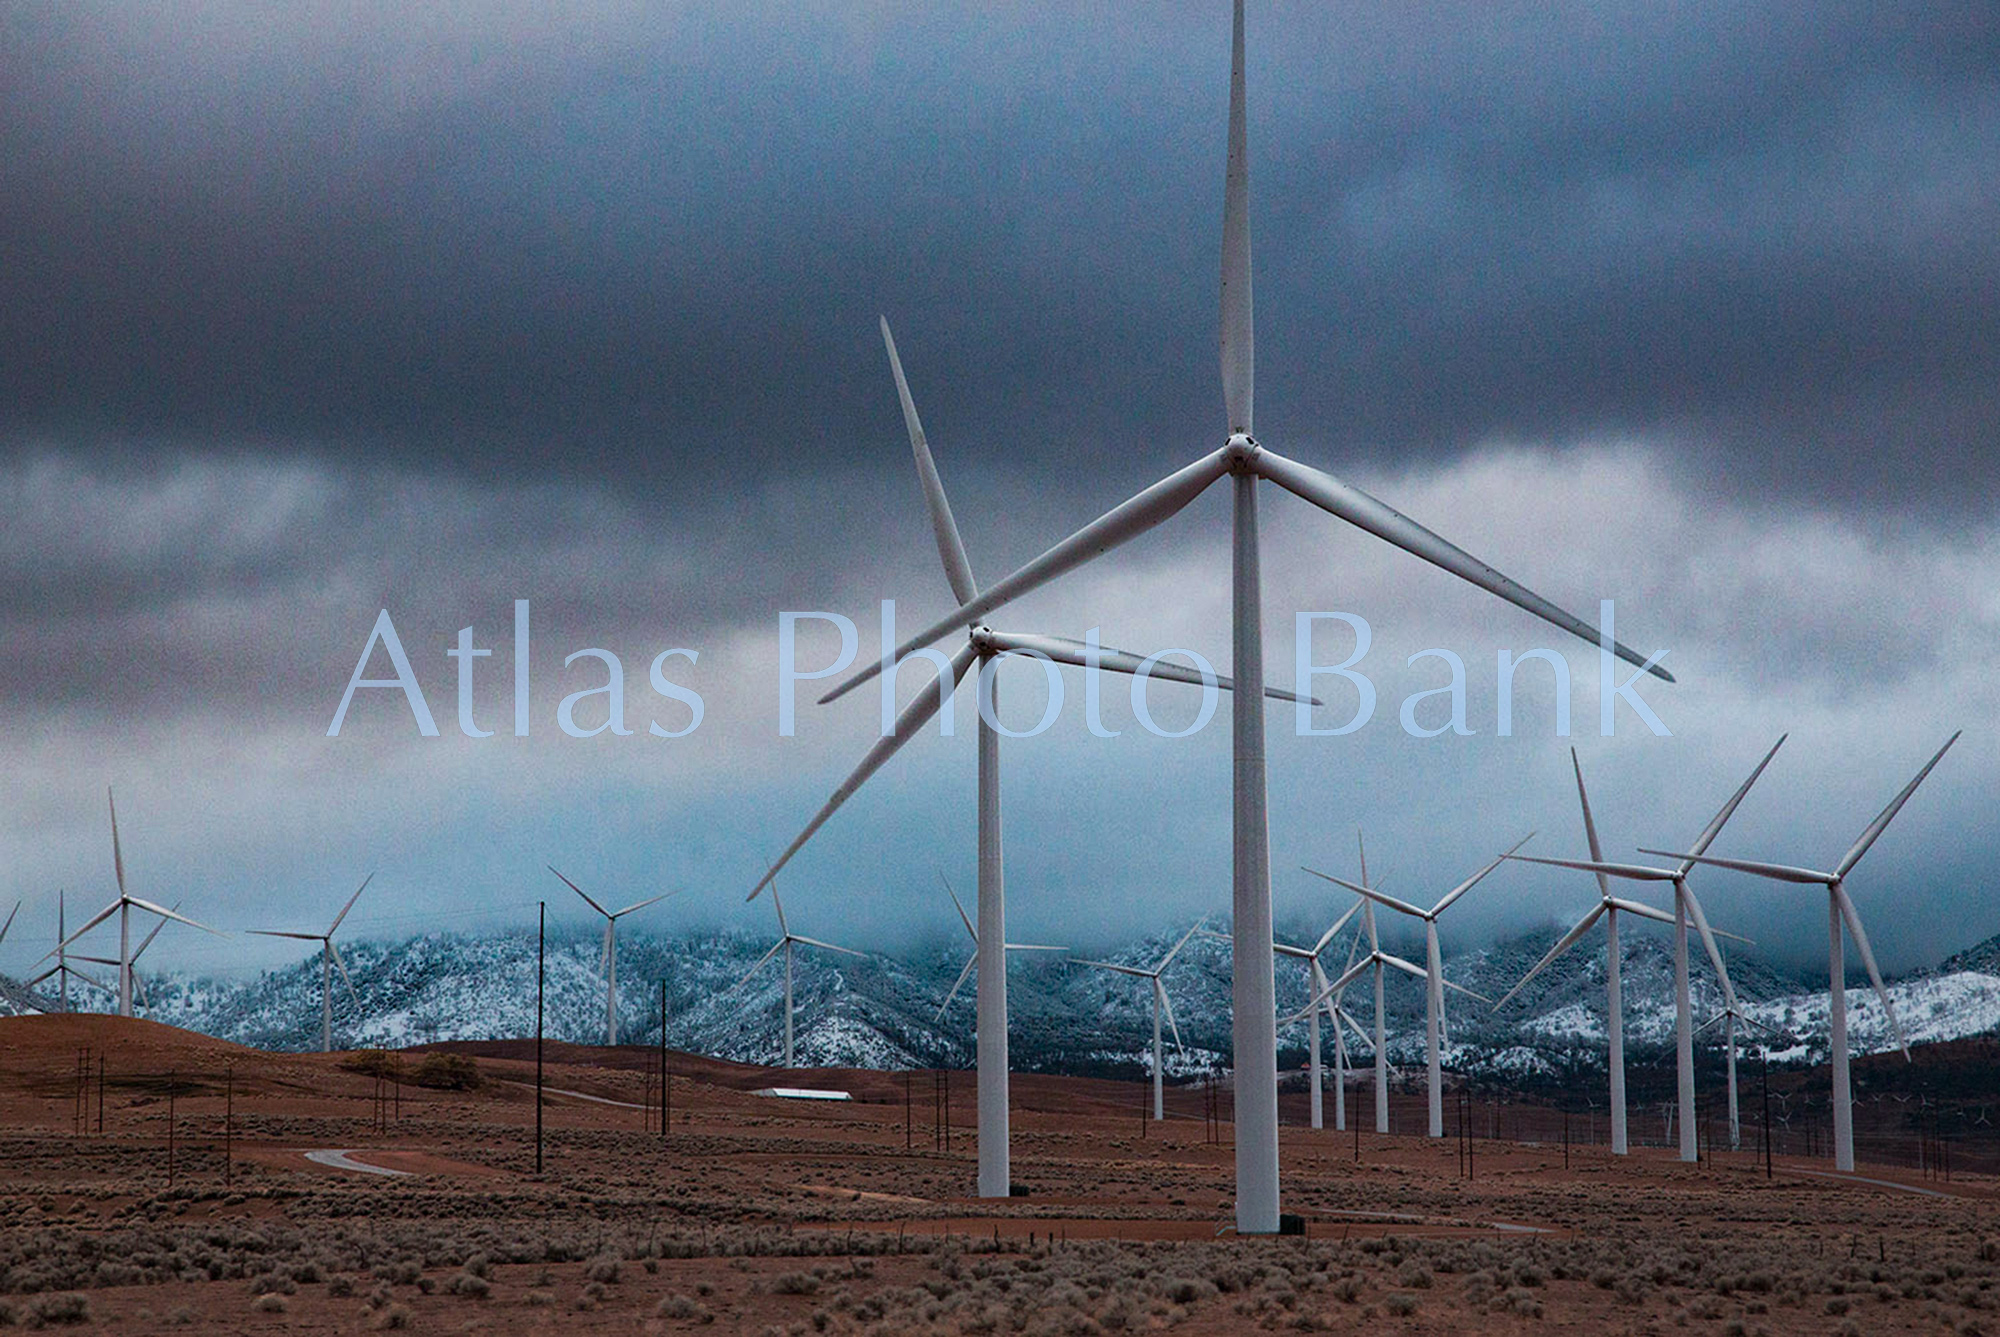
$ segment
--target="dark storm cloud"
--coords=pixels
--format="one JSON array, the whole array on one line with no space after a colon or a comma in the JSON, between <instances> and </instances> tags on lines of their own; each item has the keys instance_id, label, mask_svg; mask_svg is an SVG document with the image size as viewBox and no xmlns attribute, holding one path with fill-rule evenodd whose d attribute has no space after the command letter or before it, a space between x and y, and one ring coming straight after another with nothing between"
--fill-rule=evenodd
<instances>
[{"instance_id":1,"label":"dark storm cloud","mask_svg":"<svg viewBox=\"0 0 2000 1337\"><path fill-rule=\"evenodd\" d=\"M965 458L1176 457L1214 421L1213 316L1225 20L1220 5L1048 14L1033 8L936 13L919 7L583 10L552 19L509 8L441 8L420 23L364 7L341 16L214 4L192 8L12 6L0 30L9 77L0 93L0 430L13 441L86 436L127 451L198 440L256 450L334 449L411 466L599 477L675 506L687 481L733 477L741 459L801 472L882 431L889 413L872 315L898 319L925 409ZM1252 13L1252 99L1266 433L1309 438L1327 455L1453 453L1480 439L1570 439L1613 430L1671 434L1698 467L1810 492L1829 502L1963 493L1994 468L2000 284L2000 21L1989 6L1682 6L1259 8Z\"/></svg>"}]
</instances>

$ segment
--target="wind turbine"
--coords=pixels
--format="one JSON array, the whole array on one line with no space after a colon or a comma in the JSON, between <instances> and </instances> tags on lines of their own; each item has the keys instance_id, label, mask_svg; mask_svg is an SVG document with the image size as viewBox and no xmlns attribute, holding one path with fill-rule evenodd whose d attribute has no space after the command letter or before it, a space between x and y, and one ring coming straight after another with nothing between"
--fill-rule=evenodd
<instances>
[{"instance_id":1,"label":"wind turbine","mask_svg":"<svg viewBox=\"0 0 2000 1337\"><path fill-rule=\"evenodd\" d=\"M1738 1042L1736 1025L1740 1022L1765 1032L1772 1038L1796 1044L1796 1038L1779 1028L1770 1025L1743 1011L1739 1001L1728 1000L1722 1009L1696 1029L1696 1036L1719 1022L1723 1023L1726 1059L1730 1149L1734 1151L1740 1149L1740 1124L1737 1070Z\"/></svg>"},{"instance_id":2,"label":"wind turbine","mask_svg":"<svg viewBox=\"0 0 2000 1337\"><path fill-rule=\"evenodd\" d=\"M947 879L940 873L940 878L956 909L959 916L974 944L974 950L938 1009L936 1019L941 1021L952 999L979 963L978 946L978 934L964 908ZM1062 952L1069 950L1062 946L1030 944L1006 943L1006 951Z\"/></svg>"},{"instance_id":3,"label":"wind turbine","mask_svg":"<svg viewBox=\"0 0 2000 1337\"><path fill-rule=\"evenodd\" d=\"M1587 860L1545 859L1513 855L1516 860L1593 872L1598 878L1601 899L1598 909L1566 937L1510 992L1509 997L1585 930L1596 913L1611 914L1620 909L1648 918L1667 919L1662 913L1610 897L1607 878L1672 883L1674 890L1676 1055L1681 1160L1692 1162L1698 1159L1694 1083L1692 1005L1687 930L1691 919L1714 969L1727 1007L1735 1007L1736 999L1726 966L1701 906L1686 883L1697 857L1712 843L1789 735L1782 735L1699 835L1692 856L1672 856L1681 860L1672 870L1604 861L1574 748L1572 754L1592 857ZM1617 1135L1622 1118L1622 1042L1611 1066L1614 1073L1614 1152L1620 1154Z\"/></svg>"},{"instance_id":4,"label":"wind turbine","mask_svg":"<svg viewBox=\"0 0 2000 1337\"><path fill-rule=\"evenodd\" d=\"M361 1003L347 970L333 943L333 936L374 875L372 871L363 881L324 934L291 931L249 930L252 934L316 942L322 946L322 1052L333 1053L331 987L331 969L337 965L358 1014L361 1009Z\"/></svg>"},{"instance_id":5,"label":"wind turbine","mask_svg":"<svg viewBox=\"0 0 2000 1337\"><path fill-rule=\"evenodd\" d=\"M1495 1006L1496 1011L1518 994L1533 978L1587 933L1601 917L1605 922L1607 947L1606 970L1609 1098L1612 1154L1628 1154L1622 1011L1622 959L1617 918L1620 912L1662 923L1674 923L1674 917L1645 904L1611 895L1608 872L1598 871L1599 903L1551 948ZM1575 748L1570 749L1591 862L1602 862L1603 854ZM1710 843L1786 738L1781 736L1736 794L1712 822L1699 841L1703 848Z\"/></svg>"},{"instance_id":6,"label":"wind turbine","mask_svg":"<svg viewBox=\"0 0 2000 1337\"><path fill-rule=\"evenodd\" d=\"M676 893L672 891L657 895L614 912L607 910L563 874L549 865L549 870L596 911L605 918L602 963L607 983L607 1046L617 1045L617 981L615 947L615 924L618 919L637 910L645 908Z\"/></svg>"},{"instance_id":7,"label":"wind turbine","mask_svg":"<svg viewBox=\"0 0 2000 1337\"><path fill-rule=\"evenodd\" d=\"M1264 721L1260 553L1256 484L1267 479L1322 509L1670 682L1656 657L1645 658L1524 587L1372 496L1332 476L1267 450L1253 436L1253 334L1248 162L1246 142L1243 3L1234 6L1227 162L1222 231L1220 359L1227 424L1225 444L1129 499L884 656L891 664L1169 519L1224 476L1232 478L1233 506L1233 733L1233 1051L1237 1080L1236 1196L1239 1233L1275 1233L1280 1213L1276 1076L1276 1023ZM821 698L831 700L883 670L879 660Z\"/></svg>"},{"instance_id":8,"label":"wind turbine","mask_svg":"<svg viewBox=\"0 0 2000 1337\"><path fill-rule=\"evenodd\" d=\"M1427 956L1426 981L1426 1044L1428 1079L1428 1130L1430 1138L1444 1137L1443 1119L1441 1034L1444 990L1447 986L1490 1005L1492 1000L1443 979L1437 918L1516 850L1533 838L1533 832L1459 884L1428 910L1370 888L1358 886L1336 876L1305 867L1306 872L1335 883L1371 901L1420 920L1424 924Z\"/></svg>"},{"instance_id":9,"label":"wind turbine","mask_svg":"<svg viewBox=\"0 0 2000 1337\"><path fill-rule=\"evenodd\" d=\"M78 938L115 914L119 917L120 940L118 997L120 1017L132 1018L132 954L130 946L130 910L135 908L200 929L219 937L226 935L155 903L129 895L126 888L115 810L115 800L107 788L114 853L114 868L119 894L117 900L90 920L81 928L59 942L57 951L48 955L59 955Z\"/></svg>"},{"instance_id":10,"label":"wind turbine","mask_svg":"<svg viewBox=\"0 0 2000 1337\"><path fill-rule=\"evenodd\" d=\"M1358 901L1333 922L1311 949L1274 941L1273 947L1276 954L1305 962L1306 972L1306 996L1313 999L1327 982L1319 958L1365 902ZM1310 1007L1308 1011L1309 1048L1310 1116L1311 1127L1316 1130L1323 1128L1323 1080L1319 1007ZM1345 1052L1340 1033L1339 1009L1336 1001L1329 998L1324 1006L1334 1030L1337 1050ZM1344 1091L1337 1098L1337 1124L1344 1128ZM1338 1075L1344 1083L1344 1062L1340 1062Z\"/></svg>"},{"instance_id":11,"label":"wind turbine","mask_svg":"<svg viewBox=\"0 0 2000 1337\"><path fill-rule=\"evenodd\" d=\"M59 889L58 906L58 946L50 955L55 957L57 964L26 982L26 987L32 988L53 976L58 978L60 1011L69 1012L69 979L73 976L115 997L115 989L85 972L74 969L68 964L69 956L67 952L65 923L65 892Z\"/></svg>"},{"instance_id":12,"label":"wind turbine","mask_svg":"<svg viewBox=\"0 0 2000 1337\"><path fill-rule=\"evenodd\" d=\"M1685 855L1647 849L1642 852L1727 868L1778 881L1826 887L1828 894L1831 1056L1836 1169L1844 1173L1855 1169L1846 1013L1843 922L1855 943L1903 1055L1909 1061L1908 1043L1878 969L1864 929L1844 885L1844 880L1963 731L1955 732L1896 797L1864 831L1831 872L1705 855L1700 850Z\"/></svg>"},{"instance_id":13,"label":"wind turbine","mask_svg":"<svg viewBox=\"0 0 2000 1337\"><path fill-rule=\"evenodd\" d=\"M732 988L740 987L755 975L774 956L782 951L784 967L784 1006L783 1067L788 1069L794 1067L794 973L793 944L803 944L860 958L864 953L790 932L775 883L771 884L773 903L781 932L780 940L756 962Z\"/></svg>"},{"instance_id":14,"label":"wind turbine","mask_svg":"<svg viewBox=\"0 0 2000 1337\"><path fill-rule=\"evenodd\" d=\"M998 712L997 668L999 659L1012 654L1096 670L1100 668L1206 687L1210 681L1195 670L1101 647L1092 635L1082 643L1060 637L1002 632L969 622L966 643L902 711L891 730L879 740L773 864L749 895L753 900L833 813L940 710L968 670L977 662L977 784L977 942L997 944L990 949L974 948L980 966L977 989L978 1191L981 1197L1006 1198L1011 1191L1008 1073L1008 1017L1004 945L1005 924L999 733L989 722ZM979 597L972 569L914 403L888 322L882 317L880 325L939 554L953 597L963 602ZM1268 688L1268 695L1297 702L1290 693ZM1229 678L1214 678L1215 688L1231 690Z\"/></svg>"},{"instance_id":15,"label":"wind turbine","mask_svg":"<svg viewBox=\"0 0 2000 1337\"><path fill-rule=\"evenodd\" d=\"M1202 929L1204 921L1200 920L1150 969L1105 961L1087 960L1075 963L1148 980L1151 987L1153 1006L1153 1121L1163 1121L1163 1081L1164 1059L1161 1024L1163 1015L1173 1034L1175 1045L1184 1055L1185 1051L1161 977L1165 970L1190 939ZM1272 1081L1275 1081L1275 1051L1272 1057Z\"/></svg>"},{"instance_id":16,"label":"wind turbine","mask_svg":"<svg viewBox=\"0 0 2000 1337\"><path fill-rule=\"evenodd\" d=\"M150 1005L145 996L147 991L142 977L137 974L136 968L143 955L164 927L167 921L161 918L148 932L131 954L132 976L135 1006L139 1004ZM99 965L118 966L117 959L77 954L67 958ZM171 908L178 911L182 902L176 902Z\"/></svg>"}]
</instances>

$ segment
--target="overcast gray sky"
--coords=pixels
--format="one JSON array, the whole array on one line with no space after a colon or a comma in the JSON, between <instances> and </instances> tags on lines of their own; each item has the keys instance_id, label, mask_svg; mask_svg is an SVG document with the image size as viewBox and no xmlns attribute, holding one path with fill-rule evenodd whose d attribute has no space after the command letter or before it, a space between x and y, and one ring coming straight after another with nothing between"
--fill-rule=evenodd
<instances>
[{"instance_id":1,"label":"overcast gray sky","mask_svg":"<svg viewBox=\"0 0 2000 1337\"><path fill-rule=\"evenodd\" d=\"M379 866L359 932L527 921L522 902L568 896L543 863L622 900L687 888L653 923L766 924L740 896L866 746L880 703L871 688L776 733L779 612L840 611L874 644L877 601L894 597L906 630L949 608L874 321L890 317L978 575L987 582L1222 437L1215 317L1228 37L1227 5L588 4L263 6L15 3L0 22L0 736L9 881L29 901L0 969L45 951L59 885L92 909L112 888L103 788L117 784L132 889L227 926L313 926ZM1621 632L1681 679L1643 689L1674 735L1655 739L1622 706L1615 738L1599 738L1595 652L1278 492L1266 492L1266 619L1273 681L1291 680L1293 612L1344 609L1370 621L1376 719L1349 737L1295 738L1289 709L1271 713L1273 853L1281 924L1334 909L1296 865L1350 872L1357 827L1394 891L1431 897L1532 827L1545 855L1582 849L1566 748L1579 747L1610 849L1689 840L1780 731L1793 736L1717 851L1827 864L1956 727L1968 733L1856 875L1853 888L1884 957L1907 967L2000 931L1989 888L2000 621L2000 20L1990 5L1251 4L1249 46L1261 440L1352 480L1582 615L1615 598ZM1025 935L1097 944L1228 903L1228 715L1184 742L1147 737L1111 681L1103 740L1084 730L1075 675L1057 727L1006 749L1010 911ZM798 860L782 882L803 930L891 947L947 926L937 871L972 884L972 738L913 742ZM1219 494L994 624L1227 659L1227 505ZM390 609L444 736L422 739L398 697L364 692L339 739L324 734L372 622ZM1704 883L1712 915L1790 956L1823 951L1819 907L1803 894L1720 875ZM1458 941L1574 913L1588 887L1508 868L1456 911ZM1495 737L1495 653L1560 650L1575 673L1574 738L1554 737L1546 665L1522 670L1514 737ZM1396 721L1403 696L1442 684L1433 645L1465 658L1473 737L1410 738ZM622 657L631 737L567 738L556 702L603 678L580 647ZM511 737L511 607L534 603L534 734ZM652 657L672 647L706 714L691 736L645 682ZM478 644L477 741L458 734L450 643L470 623ZM185 965L265 962L261 945L174 940ZM1010 666L1007 715L1039 713L1037 673ZM1190 717L1161 687L1162 723Z\"/></svg>"}]
</instances>

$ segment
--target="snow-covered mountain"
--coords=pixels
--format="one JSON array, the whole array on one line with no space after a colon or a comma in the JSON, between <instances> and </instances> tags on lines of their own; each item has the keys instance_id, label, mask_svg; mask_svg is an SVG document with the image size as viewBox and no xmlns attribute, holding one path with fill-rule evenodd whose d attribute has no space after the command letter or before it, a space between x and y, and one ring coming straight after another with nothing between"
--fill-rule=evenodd
<instances>
[{"instance_id":1,"label":"snow-covered mountain","mask_svg":"<svg viewBox=\"0 0 2000 1337\"><path fill-rule=\"evenodd\" d=\"M342 947L362 1004L357 1008L335 975L335 1043L344 1048L529 1035L535 1027L536 942L519 934L429 935L393 941L357 941ZM840 956L801 946L796 952L797 1050L801 1064L887 1069L970 1064L973 991L969 982L939 1019L938 1006L965 960L955 948L898 958ZM752 1062L776 1062L782 1035L782 968L775 959L741 984L770 941L716 933L667 939L630 931L619 939L620 1035L628 1043L658 1042L661 980L666 982L667 1041L674 1048ZM1552 1079L1601 1064L1604 1041L1602 938L1581 944L1498 1011L1454 993L1447 1000L1448 1063L1458 1070L1510 1080ZM1011 966L1012 1056L1018 1070L1135 1075L1149 1062L1152 1003L1143 981L1040 954L1022 954ZM320 965L316 953L294 965L243 980L146 973L142 1012L158 1020L258 1047L308 1050L320 1042ZM1892 983L1892 999L1912 1043L1962 1038L2000 1027L2000 939ZM1222 1066L1229 1042L1230 944L1199 934L1178 955L1164 977L1185 1050L1169 1045L1168 1072L1185 1074ZM1828 994L1811 977L1744 955L1731 958L1732 979L1754 1017L1799 1039L1773 1048L1774 1062L1823 1060ZM552 940L546 958L545 1030L553 1038L593 1044L604 1039L604 986L598 937ZM1627 1042L1637 1063L1672 1044L1671 961L1664 932L1622 935ZM1555 937L1550 929L1447 958L1447 976L1476 993L1499 999L1540 959ZM1385 985L1389 1059L1400 1068L1422 1063L1422 983L1390 970ZM1849 991L1851 1031L1858 1053L1887 1049L1894 1043L1873 991L1854 979ZM1279 960L1277 979L1281 1012L1305 1005L1305 974L1296 961ZM1720 992L1697 952L1694 1008L1703 1021L1720 1009ZM1134 944L1111 960L1149 966L1179 937L1174 933ZM54 1003L0 980L0 1016ZM1304 1063L1305 1027L1281 1030L1282 1066ZM1348 1007L1372 1025L1372 983L1364 979L1348 990ZM71 991L78 1006L109 1011L112 1000L78 984ZM1345 946L1328 954L1328 974L1339 974ZM1385 947L1421 959L1414 945L1385 940Z\"/></svg>"}]
</instances>

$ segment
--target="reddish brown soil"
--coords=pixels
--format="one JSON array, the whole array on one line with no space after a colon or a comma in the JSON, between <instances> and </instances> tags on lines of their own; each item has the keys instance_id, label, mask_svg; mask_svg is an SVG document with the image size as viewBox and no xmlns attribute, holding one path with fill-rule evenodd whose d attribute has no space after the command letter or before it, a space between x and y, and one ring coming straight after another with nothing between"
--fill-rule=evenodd
<instances>
[{"instance_id":1,"label":"reddish brown soil","mask_svg":"<svg viewBox=\"0 0 2000 1337\"><path fill-rule=\"evenodd\" d=\"M266 1054L141 1021L49 1016L0 1021L0 1321L55 1323L67 1294L83 1296L91 1323L119 1330L346 1332L402 1323L416 1330L664 1332L690 1329L858 1332L1367 1330L1778 1333L2000 1332L2000 1246L1989 1242L1995 1182L1863 1167L1891 1187L1830 1177L1821 1163L1724 1155L1690 1167L1651 1150L1614 1160L1600 1147L1478 1141L1468 1179L1454 1139L1362 1135L1285 1129L1286 1208L1305 1217L1307 1238L1238 1240L1228 1234L1233 1156L1226 1122L1210 1133L1198 1093L1181 1092L1165 1125L1141 1123L1143 1091L1130 1084L1029 1076L1015 1082L1014 1176L1027 1195L996 1203L973 1199L972 1076L951 1074L950 1137L936 1124L933 1078L904 1075L845 1071L789 1073L676 1054L671 1134L661 1136L655 1111L552 1096L544 1110L543 1172L536 1173L533 1042L438 1047L475 1060L484 1082L476 1091L430 1091L344 1068L355 1056ZM547 1046L547 1085L641 1106L657 1103L656 1050ZM854 1103L786 1103L750 1094L771 1084L848 1090ZM408 1177L360 1174L306 1161L310 1149L339 1149Z\"/></svg>"}]
</instances>

